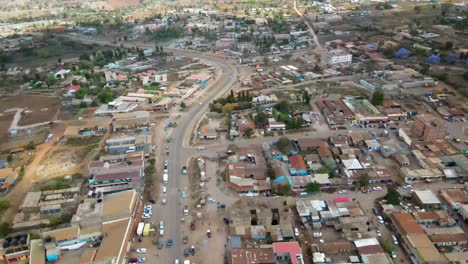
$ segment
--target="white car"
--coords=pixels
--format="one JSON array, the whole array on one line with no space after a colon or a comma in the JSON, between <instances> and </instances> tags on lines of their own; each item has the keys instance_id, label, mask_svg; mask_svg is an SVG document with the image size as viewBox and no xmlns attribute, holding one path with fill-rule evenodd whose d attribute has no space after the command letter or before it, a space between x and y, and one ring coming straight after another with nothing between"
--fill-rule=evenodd
<instances>
[{"instance_id":1,"label":"white car","mask_svg":"<svg viewBox=\"0 0 468 264\"><path fill-rule=\"evenodd\" d=\"M337 193L340 194L346 194L347 192L347 190L341 190Z\"/></svg>"},{"instance_id":2,"label":"white car","mask_svg":"<svg viewBox=\"0 0 468 264\"><path fill-rule=\"evenodd\" d=\"M382 187L378 186L377 187L373 187L373 190L377 191L381 191L382 189Z\"/></svg>"},{"instance_id":3,"label":"white car","mask_svg":"<svg viewBox=\"0 0 468 264\"><path fill-rule=\"evenodd\" d=\"M167 187L165 186L163 186L162 192L165 193L167 192Z\"/></svg>"},{"instance_id":4,"label":"white car","mask_svg":"<svg viewBox=\"0 0 468 264\"><path fill-rule=\"evenodd\" d=\"M166 159L164 162L164 166L168 166L168 161Z\"/></svg>"},{"instance_id":5,"label":"white car","mask_svg":"<svg viewBox=\"0 0 468 264\"><path fill-rule=\"evenodd\" d=\"M147 249L145 248L139 248L135 251L138 253L147 253Z\"/></svg>"},{"instance_id":6,"label":"white car","mask_svg":"<svg viewBox=\"0 0 468 264\"><path fill-rule=\"evenodd\" d=\"M204 150L206 148L202 146L201 146L197 148L199 149L197 150Z\"/></svg>"},{"instance_id":7,"label":"white car","mask_svg":"<svg viewBox=\"0 0 468 264\"><path fill-rule=\"evenodd\" d=\"M405 189L411 189L412 187L412 185L406 185L401 188Z\"/></svg>"},{"instance_id":8,"label":"white car","mask_svg":"<svg viewBox=\"0 0 468 264\"><path fill-rule=\"evenodd\" d=\"M150 123L150 126L155 126L155 123Z\"/></svg>"},{"instance_id":9,"label":"white car","mask_svg":"<svg viewBox=\"0 0 468 264\"><path fill-rule=\"evenodd\" d=\"M160 229L164 229L164 221L160 221L159 226Z\"/></svg>"},{"instance_id":10,"label":"white car","mask_svg":"<svg viewBox=\"0 0 468 264\"><path fill-rule=\"evenodd\" d=\"M162 202L163 205L166 205L167 204L167 200L165 199L163 199Z\"/></svg>"},{"instance_id":11,"label":"white car","mask_svg":"<svg viewBox=\"0 0 468 264\"><path fill-rule=\"evenodd\" d=\"M190 215L189 214L189 213L188 209L184 209L183 211L183 215L186 216Z\"/></svg>"},{"instance_id":12,"label":"white car","mask_svg":"<svg viewBox=\"0 0 468 264\"><path fill-rule=\"evenodd\" d=\"M381 232L378 230L376 232L377 236L382 236Z\"/></svg>"},{"instance_id":13,"label":"white car","mask_svg":"<svg viewBox=\"0 0 468 264\"><path fill-rule=\"evenodd\" d=\"M164 174L168 174L168 169L164 169L163 172Z\"/></svg>"},{"instance_id":14,"label":"white car","mask_svg":"<svg viewBox=\"0 0 468 264\"><path fill-rule=\"evenodd\" d=\"M175 259L174 264L179 264L179 260L177 259ZM200 104L201 104L201 103L200 102Z\"/></svg>"},{"instance_id":15,"label":"white car","mask_svg":"<svg viewBox=\"0 0 468 264\"><path fill-rule=\"evenodd\" d=\"M159 237L163 237L164 235L164 229L160 229L159 235L161 236Z\"/></svg>"},{"instance_id":16,"label":"white car","mask_svg":"<svg viewBox=\"0 0 468 264\"><path fill-rule=\"evenodd\" d=\"M182 198L186 198L186 192L182 192Z\"/></svg>"},{"instance_id":17,"label":"white car","mask_svg":"<svg viewBox=\"0 0 468 264\"><path fill-rule=\"evenodd\" d=\"M324 243L326 242L322 239L320 239L319 241L320 243Z\"/></svg>"},{"instance_id":18,"label":"white car","mask_svg":"<svg viewBox=\"0 0 468 264\"><path fill-rule=\"evenodd\" d=\"M384 220L383 220L382 216L378 215L380 216L377 216L377 219L378 223L383 224L384 224Z\"/></svg>"},{"instance_id":19,"label":"white car","mask_svg":"<svg viewBox=\"0 0 468 264\"><path fill-rule=\"evenodd\" d=\"M216 203L216 199L212 198L208 198L208 202L211 203Z\"/></svg>"},{"instance_id":20,"label":"white car","mask_svg":"<svg viewBox=\"0 0 468 264\"><path fill-rule=\"evenodd\" d=\"M150 219L151 217L151 215L147 214L143 214L141 218L144 219Z\"/></svg>"},{"instance_id":21,"label":"white car","mask_svg":"<svg viewBox=\"0 0 468 264\"><path fill-rule=\"evenodd\" d=\"M322 235L322 233L320 232L316 232L318 233L313 233L313 236L316 238L320 238Z\"/></svg>"},{"instance_id":22,"label":"white car","mask_svg":"<svg viewBox=\"0 0 468 264\"><path fill-rule=\"evenodd\" d=\"M294 233L296 237L299 237L300 233L299 234L299 230L296 226L296 228L294 228Z\"/></svg>"}]
</instances>

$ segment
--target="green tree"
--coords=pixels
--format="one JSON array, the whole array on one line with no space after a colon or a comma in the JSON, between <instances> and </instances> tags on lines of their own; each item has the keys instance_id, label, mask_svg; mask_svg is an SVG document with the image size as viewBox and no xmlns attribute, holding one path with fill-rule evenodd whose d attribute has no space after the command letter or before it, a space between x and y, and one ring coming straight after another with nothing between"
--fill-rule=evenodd
<instances>
[{"instance_id":1,"label":"green tree","mask_svg":"<svg viewBox=\"0 0 468 264\"><path fill-rule=\"evenodd\" d=\"M388 204L396 205L400 205L401 201L401 195L398 191L391 187L390 186L387 190L386 199Z\"/></svg>"},{"instance_id":2,"label":"green tree","mask_svg":"<svg viewBox=\"0 0 468 264\"><path fill-rule=\"evenodd\" d=\"M324 167L319 168L318 172L321 174L328 173L326 174L330 173L330 169L326 166L322 166Z\"/></svg>"},{"instance_id":3,"label":"green tree","mask_svg":"<svg viewBox=\"0 0 468 264\"><path fill-rule=\"evenodd\" d=\"M227 104L223 106L222 107L222 113L227 115L231 114L234 110L234 105L232 104Z\"/></svg>"},{"instance_id":4,"label":"green tree","mask_svg":"<svg viewBox=\"0 0 468 264\"><path fill-rule=\"evenodd\" d=\"M87 108L88 106L89 105L85 102L84 101L80 102L80 103L79 107L82 108Z\"/></svg>"},{"instance_id":5,"label":"green tree","mask_svg":"<svg viewBox=\"0 0 468 264\"><path fill-rule=\"evenodd\" d=\"M367 188L365 187L369 186L370 182L370 178L368 174L366 173L362 175L359 178L358 182L356 182L356 185L359 187Z\"/></svg>"},{"instance_id":6,"label":"green tree","mask_svg":"<svg viewBox=\"0 0 468 264\"><path fill-rule=\"evenodd\" d=\"M181 108L184 109L186 108L186 103L185 102L181 102L180 105Z\"/></svg>"},{"instance_id":7,"label":"green tree","mask_svg":"<svg viewBox=\"0 0 468 264\"><path fill-rule=\"evenodd\" d=\"M304 104L309 104L309 103L311 99L309 93L306 91L304 91L303 94L303 100Z\"/></svg>"},{"instance_id":8,"label":"green tree","mask_svg":"<svg viewBox=\"0 0 468 264\"><path fill-rule=\"evenodd\" d=\"M269 168L268 166L267 171L266 173L268 178L272 180L276 178L276 174L274 169L270 167Z\"/></svg>"},{"instance_id":9,"label":"green tree","mask_svg":"<svg viewBox=\"0 0 468 264\"><path fill-rule=\"evenodd\" d=\"M377 90L372 94L372 98L371 100L373 105L381 105L383 104L385 95L384 94L381 90Z\"/></svg>"},{"instance_id":10,"label":"green tree","mask_svg":"<svg viewBox=\"0 0 468 264\"><path fill-rule=\"evenodd\" d=\"M267 119L266 114L262 111L260 112L258 112L254 119L254 121L257 127L261 128L262 127L266 124Z\"/></svg>"},{"instance_id":11,"label":"green tree","mask_svg":"<svg viewBox=\"0 0 468 264\"><path fill-rule=\"evenodd\" d=\"M284 196L290 196L292 191L291 186L292 185L286 184L285 185L281 185L280 190L280 194Z\"/></svg>"},{"instance_id":12,"label":"green tree","mask_svg":"<svg viewBox=\"0 0 468 264\"><path fill-rule=\"evenodd\" d=\"M13 156L12 155L8 155L7 158L7 162L11 162L13 160Z\"/></svg>"},{"instance_id":13,"label":"green tree","mask_svg":"<svg viewBox=\"0 0 468 264\"><path fill-rule=\"evenodd\" d=\"M289 114L290 108L290 104L286 101L280 101L279 103L274 106L274 108L278 110L280 112L284 114Z\"/></svg>"},{"instance_id":14,"label":"green tree","mask_svg":"<svg viewBox=\"0 0 468 264\"><path fill-rule=\"evenodd\" d=\"M320 184L315 182L311 183L308 183L305 187L307 193L313 193L320 192Z\"/></svg>"},{"instance_id":15,"label":"green tree","mask_svg":"<svg viewBox=\"0 0 468 264\"><path fill-rule=\"evenodd\" d=\"M279 139L277 143L278 147L278 149L284 154L289 154L291 150L291 140L287 137L283 137L279 138Z\"/></svg>"},{"instance_id":16,"label":"green tree","mask_svg":"<svg viewBox=\"0 0 468 264\"><path fill-rule=\"evenodd\" d=\"M9 235L11 231L10 224L8 223L3 222L5 223L0 224L0 237L4 237L8 235L8 233Z\"/></svg>"},{"instance_id":17,"label":"green tree","mask_svg":"<svg viewBox=\"0 0 468 264\"><path fill-rule=\"evenodd\" d=\"M10 207L10 202L7 200L0 200L0 213L2 213L7 209Z\"/></svg>"},{"instance_id":18,"label":"green tree","mask_svg":"<svg viewBox=\"0 0 468 264\"><path fill-rule=\"evenodd\" d=\"M48 86L51 86L56 84L57 80L53 74L49 74L46 82Z\"/></svg>"},{"instance_id":19,"label":"green tree","mask_svg":"<svg viewBox=\"0 0 468 264\"><path fill-rule=\"evenodd\" d=\"M244 133L246 137L251 138L253 136L254 132L254 131L253 129L249 127L249 128L246 129Z\"/></svg>"}]
</instances>

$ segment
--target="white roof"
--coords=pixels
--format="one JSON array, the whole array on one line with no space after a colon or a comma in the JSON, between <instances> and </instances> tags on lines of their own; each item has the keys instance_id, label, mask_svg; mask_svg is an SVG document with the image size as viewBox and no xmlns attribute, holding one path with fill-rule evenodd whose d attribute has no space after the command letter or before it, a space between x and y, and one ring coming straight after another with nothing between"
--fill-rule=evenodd
<instances>
[{"instance_id":1,"label":"white roof","mask_svg":"<svg viewBox=\"0 0 468 264\"><path fill-rule=\"evenodd\" d=\"M415 190L415 193L419 200L424 204L440 204L441 202L431 190Z\"/></svg>"},{"instance_id":2,"label":"white roof","mask_svg":"<svg viewBox=\"0 0 468 264\"><path fill-rule=\"evenodd\" d=\"M348 159L346 160L342 160L342 162L346 169L350 170L357 169L363 169L363 167L359 161L360 160L354 159Z\"/></svg>"},{"instance_id":3,"label":"white roof","mask_svg":"<svg viewBox=\"0 0 468 264\"><path fill-rule=\"evenodd\" d=\"M379 245L379 243L377 239L375 238L365 238L367 239L362 239L354 241L356 247L363 247L375 245Z\"/></svg>"}]
</instances>

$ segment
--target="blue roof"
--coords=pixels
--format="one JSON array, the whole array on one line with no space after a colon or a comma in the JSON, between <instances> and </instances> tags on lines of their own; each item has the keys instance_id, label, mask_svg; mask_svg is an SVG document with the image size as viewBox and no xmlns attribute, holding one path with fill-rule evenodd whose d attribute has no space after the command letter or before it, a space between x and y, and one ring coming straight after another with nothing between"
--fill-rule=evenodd
<instances>
[{"instance_id":1,"label":"blue roof","mask_svg":"<svg viewBox=\"0 0 468 264\"><path fill-rule=\"evenodd\" d=\"M229 239L229 245L231 249L236 248L242 248L242 244L240 236L231 236Z\"/></svg>"}]
</instances>

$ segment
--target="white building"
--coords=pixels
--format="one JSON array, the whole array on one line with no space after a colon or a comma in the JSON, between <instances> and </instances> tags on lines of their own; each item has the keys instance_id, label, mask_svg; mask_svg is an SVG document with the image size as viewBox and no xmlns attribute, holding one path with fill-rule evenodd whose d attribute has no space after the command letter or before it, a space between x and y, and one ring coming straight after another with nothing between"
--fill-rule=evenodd
<instances>
[{"instance_id":1,"label":"white building","mask_svg":"<svg viewBox=\"0 0 468 264\"><path fill-rule=\"evenodd\" d=\"M331 50L326 50L322 52L322 62L331 65L345 63L351 63L352 59L352 55L344 50L342 49L333 49Z\"/></svg>"}]
</instances>

